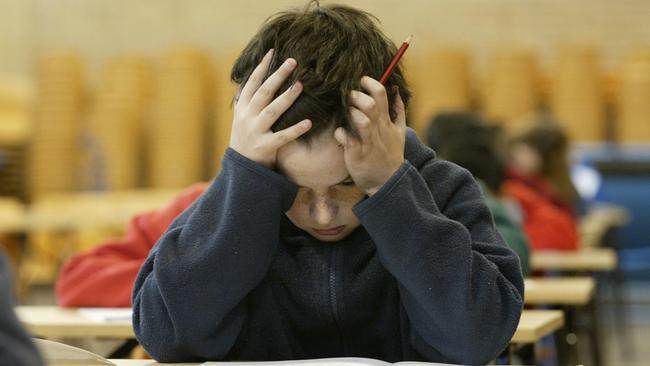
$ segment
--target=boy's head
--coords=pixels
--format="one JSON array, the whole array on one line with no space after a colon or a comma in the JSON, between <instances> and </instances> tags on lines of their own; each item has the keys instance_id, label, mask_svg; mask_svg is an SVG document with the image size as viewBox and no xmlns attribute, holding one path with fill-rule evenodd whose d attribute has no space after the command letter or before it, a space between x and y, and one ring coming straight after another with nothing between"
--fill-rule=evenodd
<instances>
[{"instance_id":1,"label":"boy's head","mask_svg":"<svg viewBox=\"0 0 650 366\"><path fill-rule=\"evenodd\" d=\"M273 58L266 77L274 73L287 58L294 58L298 64L291 76L276 93L276 97L298 80L303 84L302 93L289 109L278 118L271 128L275 132L283 130L305 119L311 120L312 128L296 141L286 144L277 151L277 169L300 187L297 196L287 216L295 225L320 240L334 242L344 238L361 224L351 208L364 197L365 193L355 185L351 178L344 159L343 149L332 136L337 127L341 127L354 136L358 136L350 117L350 91L360 90L360 80L364 75L379 80L397 51L396 46L378 29L376 19L368 13L342 5L321 6L312 0L305 8L279 13L269 18L246 47L233 66L231 79L242 88L269 49L274 49ZM410 99L410 94L401 70L398 66L386 84L391 118L396 116L393 104L398 90L406 108Z\"/></svg>"},{"instance_id":2,"label":"boy's head","mask_svg":"<svg viewBox=\"0 0 650 366\"><path fill-rule=\"evenodd\" d=\"M343 5L321 5L312 0L306 7L279 13L269 18L244 49L232 68L231 80L242 87L269 49L274 49L274 57L267 74L268 77L289 57L296 59L298 66L289 79L277 93L278 96L298 80L303 84L303 90L299 98L277 121L272 128L274 132L288 127L308 118L312 121L312 129L301 137L300 141L309 143L315 137L341 126L355 135L349 116L349 91L360 89L359 82L364 75L379 79L397 51L396 45L379 30L376 18L366 12ZM407 108L410 98L410 93L400 67L396 67L386 84L389 101L393 102L397 88ZM391 102L391 116L395 117Z\"/></svg>"}]
</instances>

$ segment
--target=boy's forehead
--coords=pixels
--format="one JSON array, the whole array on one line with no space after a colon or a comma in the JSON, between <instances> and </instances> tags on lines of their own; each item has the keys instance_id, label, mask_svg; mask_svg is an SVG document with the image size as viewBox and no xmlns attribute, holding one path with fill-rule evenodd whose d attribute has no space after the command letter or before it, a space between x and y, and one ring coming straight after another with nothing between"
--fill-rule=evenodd
<instances>
[{"instance_id":1,"label":"boy's forehead","mask_svg":"<svg viewBox=\"0 0 650 366\"><path fill-rule=\"evenodd\" d=\"M278 168L282 174L286 176L295 183L302 186L332 185L337 184L349 175L344 160L343 149L334 138L331 134L324 134L313 139L309 145L302 142L294 141L284 146L278 150L277 161Z\"/></svg>"}]
</instances>

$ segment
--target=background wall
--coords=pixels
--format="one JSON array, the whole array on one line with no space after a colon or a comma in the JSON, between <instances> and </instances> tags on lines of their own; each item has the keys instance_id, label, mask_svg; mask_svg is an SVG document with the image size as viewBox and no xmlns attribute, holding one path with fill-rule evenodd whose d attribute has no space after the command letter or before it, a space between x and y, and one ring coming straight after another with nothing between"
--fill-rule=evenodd
<instances>
[{"instance_id":1,"label":"background wall","mask_svg":"<svg viewBox=\"0 0 650 366\"><path fill-rule=\"evenodd\" d=\"M180 43L191 43L207 47L215 52L243 44L252 35L267 16L288 7L303 5L305 1L287 0L254 1L245 0L0 0L0 75L32 76L32 59L42 50L65 47L77 49L86 57L92 70L110 55L129 52L155 55L166 47ZM650 44L650 0L576 0L572 1L560 0L350 0L341 2L366 9L380 18L388 35L398 43L410 33L416 35L411 53L417 51L417 44L442 43L466 47L475 58L475 66L480 69L489 51L502 46L521 46L533 49L542 57L542 62L549 62L558 46L565 43L589 43L601 48L604 65L615 66L631 48Z\"/></svg>"}]
</instances>

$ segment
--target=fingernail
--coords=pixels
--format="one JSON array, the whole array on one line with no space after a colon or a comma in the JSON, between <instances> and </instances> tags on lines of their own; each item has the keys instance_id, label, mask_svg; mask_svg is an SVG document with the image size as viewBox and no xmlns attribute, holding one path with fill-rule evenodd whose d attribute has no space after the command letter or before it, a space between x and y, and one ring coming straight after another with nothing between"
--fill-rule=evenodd
<instances>
[{"instance_id":1,"label":"fingernail","mask_svg":"<svg viewBox=\"0 0 650 366\"><path fill-rule=\"evenodd\" d=\"M265 56L266 57L270 57L270 55L272 55L274 51L274 49L272 48L270 49L269 50Z\"/></svg>"},{"instance_id":2,"label":"fingernail","mask_svg":"<svg viewBox=\"0 0 650 366\"><path fill-rule=\"evenodd\" d=\"M296 81L291 87L292 91L297 92L301 90L302 88L302 84L298 81Z\"/></svg>"},{"instance_id":3,"label":"fingernail","mask_svg":"<svg viewBox=\"0 0 650 366\"><path fill-rule=\"evenodd\" d=\"M295 67L297 64L296 60L291 58L287 59L284 63L286 67L291 69Z\"/></svg>"},{"instance_id":4,"label":"fingernail","mask_svg":"<svg viewBox=\"0 0 650 366\"><path fill-rule=\"evenodd\" d=\"M307 129L311 127L311 122L310 120L306 120L302 122L302 128Z\"/></svg>"}]
</instances>

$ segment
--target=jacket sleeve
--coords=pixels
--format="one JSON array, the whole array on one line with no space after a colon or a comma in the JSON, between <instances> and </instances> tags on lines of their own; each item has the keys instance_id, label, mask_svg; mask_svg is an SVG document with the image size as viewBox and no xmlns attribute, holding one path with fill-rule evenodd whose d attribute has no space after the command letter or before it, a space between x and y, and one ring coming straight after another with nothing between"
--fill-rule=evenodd
<instances>
[{"instance_id":1,"label":"jacket sleeve","mask_svg":"<svg viewBox=\"0 0 650 366\"><path fill-rule=\"evenodd\" d=\"M506 183L506 188L509 194L520 203L525 215L524 220L524 228L529 239L533 251L538 250L575 250L578 248L579 236L575 217L564 209L555 205L538 193L522 184L508 180Z\"/></svg>"},{"instance_id":2,"label":"jacket sleeve","mask_svg":"<svg viewBox=\"0 0 650 366\"><path fill-rule=\"evenodd\" d=\"M246 317L246 297L263 279L274 258L279 239L279 230L282 213L289 210L298 189L284 177L255 163L229 148L224 156L222 170L202 196L187 210L174 221L152 250L137 276L133 294L133 323L136 336L147 352L158 361L169 362L224 359L240 333Z\"/></svg>"},{"instance_id":3,"label":"jacket sleeve","mask_svg":"<svg viewBox=\"0 0 650 366\"><path fill-rule=\"evenodd\" d=\"M418 353L429 360L444 358L450 362L466 364L484 364L495 358L508 344L518 325L523 303L523 280L517 256L507 246L496 230L490 213L482 198L479 187L467 171L448 162L435 160L428 163L419 171L407 161L376 194L356 205L353 210L376 244L379 258L387 269L397 280L400 290L401 301L409 319L411 343Z\"/></svg>"},{"instance_id":4,"label":"jacket sleeve","mask_svg":"<svg viewBox=\"0 0 650 366\"><path fill-rule=\"evenodd\" d=\"M201 194L205 188L205 183L192 186L179 195L176 199L163 209L139 214L130 220L125 237L118 239L108 240L97 247L86 252L77 255L68 260L63 267L56 282L56 292L59 305L70 307L131 307L131 294L134 282L138 271L156 241L164 232L171 222Z\"/></svg>"},{"instance_id":5,"label":"jacket sleeve","mask_svg":"<svg viewBox=\"0 0 650 366\"><path fill-rule=\"evenodd\" d=\"M8 263L1 249L0 250L0 365L25 366L38 366L44 364L36 348L31 339L18 320L14 312L13 277L9 272Z\"/></svg>"}]
</instances>

